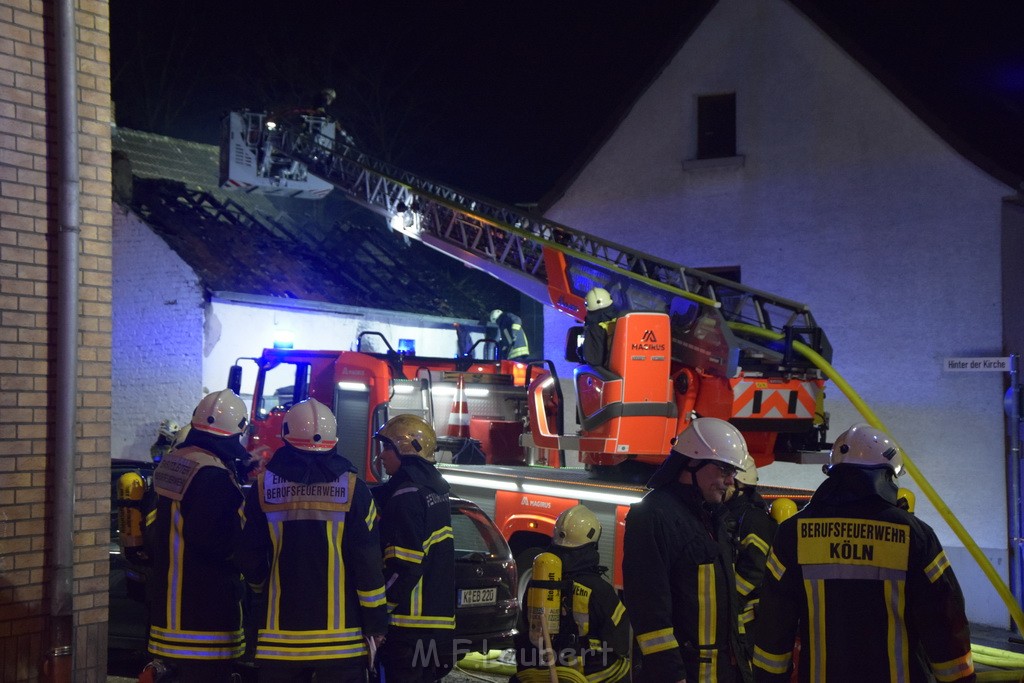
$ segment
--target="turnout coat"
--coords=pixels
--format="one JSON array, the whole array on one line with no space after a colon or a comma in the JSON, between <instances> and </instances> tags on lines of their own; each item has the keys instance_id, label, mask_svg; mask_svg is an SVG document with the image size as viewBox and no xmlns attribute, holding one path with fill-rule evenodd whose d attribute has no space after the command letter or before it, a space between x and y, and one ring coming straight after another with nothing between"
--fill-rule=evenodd
<instances>
[{"instance_id":1,"label":"turnout coat","mask_svg":"<svg viewBox=\"0 0 1024 683\"><path fill-rule=\"evenodd\" d=\"M929 526L896 504L896 486L880 471L838 464L802 511L780 525L770 558L753 629L755 680L771 683L789 681L795 638L800 637L799 681L836 683L869 681L924 682L932 675L940 682L975 680L970 650L970 636L961 589L936 535Z\"/></svg>"}]
</instances>

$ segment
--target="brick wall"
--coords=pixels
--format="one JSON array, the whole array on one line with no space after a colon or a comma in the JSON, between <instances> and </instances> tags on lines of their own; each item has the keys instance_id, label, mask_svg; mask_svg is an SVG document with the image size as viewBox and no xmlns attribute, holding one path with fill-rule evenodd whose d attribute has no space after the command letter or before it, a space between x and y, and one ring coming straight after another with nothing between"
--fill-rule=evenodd
<instances>
[{"instance_id":1,"label":"brick wall","mask_svg":"<svg viewBox=\"0 0 1024 683\"><path fill-rule=\"evenodd\" d=\"M0 415L0 681L37 681L48 641L50 568L53 561L51 527L53 500L54 418L56 358L58 225L55 41L52 4L34 0L5 0L0 8ZM73 573L75 681L105 681L109 497L111 274L110 103L108 3L103 0L79 0L76 15L81 184L78 360Z\"/></svg>"}]
</instances>

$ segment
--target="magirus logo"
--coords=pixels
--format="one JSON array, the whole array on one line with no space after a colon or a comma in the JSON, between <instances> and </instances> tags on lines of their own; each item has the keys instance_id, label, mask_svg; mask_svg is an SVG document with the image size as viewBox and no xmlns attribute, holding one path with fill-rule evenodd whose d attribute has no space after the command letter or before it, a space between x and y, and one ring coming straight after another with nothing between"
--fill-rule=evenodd
<instances>
[{"instance_id":1,"label":"magirus logo","mask_svg":"<svg viewBox=\"0 0 1024 683\"><path fill-rule=\"evenodd\" d=\"M640 350L647 351L664 351L666 348L665 344L659 343L653 330L648 329L644 331L640 341L632 344L632 350L636 351Z\"/></svg>"}]
</instances>

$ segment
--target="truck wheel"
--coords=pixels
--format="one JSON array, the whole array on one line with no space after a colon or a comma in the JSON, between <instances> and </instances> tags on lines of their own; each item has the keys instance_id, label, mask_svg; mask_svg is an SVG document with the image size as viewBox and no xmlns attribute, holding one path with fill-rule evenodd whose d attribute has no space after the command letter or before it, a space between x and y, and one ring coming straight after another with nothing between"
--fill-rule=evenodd
<instances>
[{"instance_id":1,"label":"truck wheel","mask_svg":"<svg viewBox=\"0 0 1024 683\"><path fill-rule=\"evenodd\" d=\"M514 559L517 568L518 580L517 594L521 608L525 607L525 602L527 586L532 577L533 569L533 564L535 557L546 550L540 547L530 547L520 552Z\"/></svg>"}]
</instances>

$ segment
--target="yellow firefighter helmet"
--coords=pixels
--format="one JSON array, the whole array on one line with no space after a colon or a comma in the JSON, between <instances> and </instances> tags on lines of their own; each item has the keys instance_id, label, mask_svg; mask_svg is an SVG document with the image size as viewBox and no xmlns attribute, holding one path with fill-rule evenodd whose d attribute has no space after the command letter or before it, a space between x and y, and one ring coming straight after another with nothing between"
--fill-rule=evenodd
<instances>
[{"instance_id":1,"label":"yellow firefighter helmet","mask_svg":"<svg viewBox=\"0 0 1024 683\"><path fill-rule=\"evenodd\" d=\"M911 490L904 488L900 488L897 492L897 498L898 504L909 512L914 513L916 501L916 496Z\"/></svg>"},{"instance_id":2,"label":"yellow firefighter helmet","mask_svg":"<svg viewBox=\"0 0 1024 683\"><path fill-rule=\"evenodd\" d=\"M598 543L602 530L601 525L596 515L584 505L578 504L560 513L554 524L553 545L568 548L580 547L589 543Z\"/></svg>"},{"instance_id":3,"label":"yellow firefighter helmet","mask_svg":"<svg viewBox=\"0 0 1024 683\"><path fill-rule=\"evenodd\" d=\"M792 500L781 496L772 502L770 513L773 519L780 524L788 518L793 516L797 511L796 503Z\"/></svg>"},{"instance_id":4,"label":"yellow firefighter helmet","mask_svg":"<svg viewBox=\"0 0 1024 683\"><path fill-rule=\"evenodd\" d=\"M374 434L374 438L391 447L401 456L407 456L416 455L430 462L435 462L434 455L437 443L437 438L434 428L419 416L404 414L392 418Z\"/></svg>"}]
</instances>

